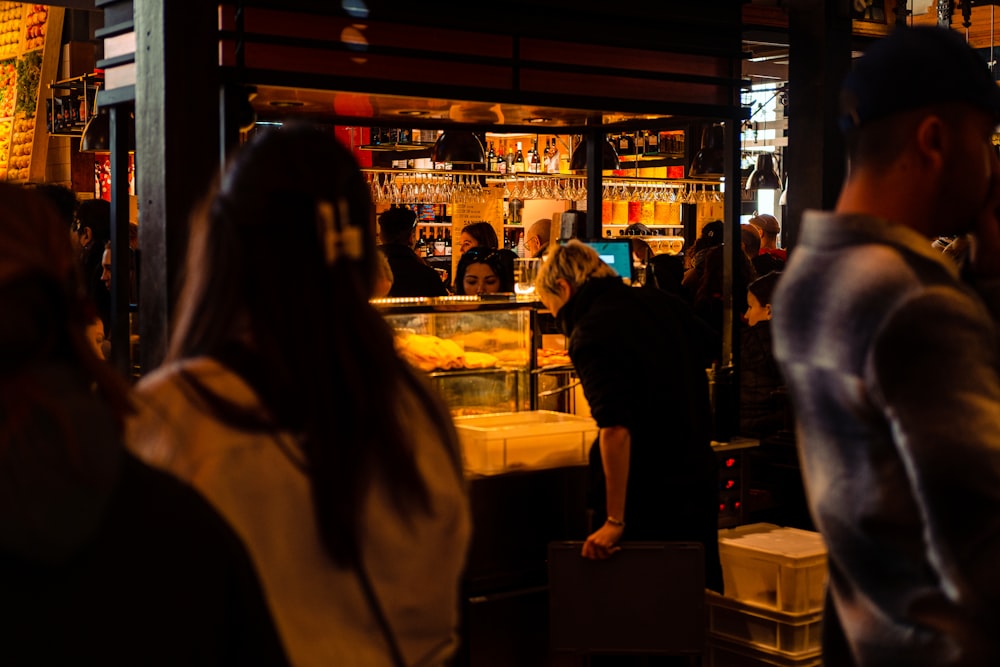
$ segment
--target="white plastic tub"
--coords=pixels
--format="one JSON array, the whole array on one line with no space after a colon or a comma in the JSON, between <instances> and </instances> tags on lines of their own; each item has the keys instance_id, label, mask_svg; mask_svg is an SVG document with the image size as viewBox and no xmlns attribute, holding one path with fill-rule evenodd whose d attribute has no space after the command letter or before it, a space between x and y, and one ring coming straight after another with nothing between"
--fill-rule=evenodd
<instances>
[{"instance_id":1,"label":"white plastic tub","mask_svg":"<svg viewBox=\"0 0 1000 667\"><path fill-rule=\"evenodd\" d=\"M539 469L586 464L588 449L598 434L598 428L593 418L552 411L537 410L455 417L454 421L462 444L464 465L467 472L472 474L491 475L519 469Z\"/></svg>"},{"instance_id":2,"label":"white plastic tub","mask_svg":"<svg viewBox=\"0 0 1000 667\"><path fill-rule=\"evenodd\" d=\"M757 523L719 531L719 545L726 596L751 604L786 613L800 613L820 610L823 605L827 575L827 551L819 532L781 527L771 524Z\"/></svg>"}]
</instances>

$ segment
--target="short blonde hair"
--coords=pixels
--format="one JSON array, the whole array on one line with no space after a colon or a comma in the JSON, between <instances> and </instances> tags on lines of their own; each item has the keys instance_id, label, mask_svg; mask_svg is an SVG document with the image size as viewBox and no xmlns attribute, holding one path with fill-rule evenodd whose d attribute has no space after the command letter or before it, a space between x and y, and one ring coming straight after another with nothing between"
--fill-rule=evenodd
<instances>
[{"instance_id":1,"label":"short blonde hair","mask_svg":"<svg viewBox=\"0 0 1000 667\"><path fill-rule=\"evenodd\" d=\"M539 270L535 283L536 290L552 295L558 295L557 281L561 279L566 280L574 292L590 278L617 277L615 271L602 260L594 249L577 240L573 239L552 249Z\"/></svg>"}]
</instances>

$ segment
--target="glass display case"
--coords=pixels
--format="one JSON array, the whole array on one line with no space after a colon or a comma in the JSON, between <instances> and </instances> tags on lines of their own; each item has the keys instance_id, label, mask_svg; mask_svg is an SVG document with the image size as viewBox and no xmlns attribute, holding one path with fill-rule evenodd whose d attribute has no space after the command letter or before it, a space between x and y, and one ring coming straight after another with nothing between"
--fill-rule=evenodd
<instances>
[{"instance_id":1,"label":"glass display case","mask_svg":"<svg viewBox=\"0 0 1000 667\"><path fill-rule=\"evenodd\" d=\"M372 301L395 331L396 348L402 357L428 374L433 384L455 416L524 411L534 409L536 388L533 372L537 346L535 332L535 303L510 297L482 298L474 296L427 298L385 298Z\"/></svg>"}]
</instances>

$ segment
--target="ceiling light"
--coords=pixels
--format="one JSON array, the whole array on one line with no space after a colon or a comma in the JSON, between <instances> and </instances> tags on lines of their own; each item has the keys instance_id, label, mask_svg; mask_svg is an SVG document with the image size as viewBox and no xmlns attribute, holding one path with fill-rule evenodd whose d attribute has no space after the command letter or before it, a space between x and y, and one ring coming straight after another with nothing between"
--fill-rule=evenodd
<instances>
[{"instance_id":1,"label":"ceiling light","mask_svg":"<svg viewBox=\"0 0 1000 667\"><path fill-rule=\"evenodd\" d=\"M486 154L481 141L472 131L445 130L437 139L432 150L432 162L442 163L482 164L486 162Z\"/></svg>"},{"instance_id":2,"label":"ceiling light","mask_svg":"<svg viewBox=\"0 0 1000 667\"><path fill-rule=\"evenodd\" d=\"M605 138L601 143L602 155L602 170L615 170L620 168L620 162L618 154L611 142ZM586 169L587 155L587 147L586 142L581 142L572 153L570 163L570 169L573 171L582 171Z\"/></svg>"}]
</instances>

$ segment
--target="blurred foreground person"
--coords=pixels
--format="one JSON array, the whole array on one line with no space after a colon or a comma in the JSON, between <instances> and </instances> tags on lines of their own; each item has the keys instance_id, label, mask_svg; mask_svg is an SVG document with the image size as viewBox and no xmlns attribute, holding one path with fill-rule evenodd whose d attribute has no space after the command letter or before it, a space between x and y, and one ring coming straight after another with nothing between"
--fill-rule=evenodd
<instances>
[{"instance_id":1,"label":"blurred foreground person","mask_svg":"<svg viewBox=\"0 0 1000 667\"><path fill-rule=\"evenodd\" d=\"M711 415L705 367L711 352L700 349L699 329L689 306L679 298L657 289L632 289L592 249L577 240L552 247L536 279L536 292L568 338L568 350L600 432L590 451L590 504L597 528L584 543L583 556L598 559L611 557L622 540L689 540L704 544L706 587L722 592L722 579L717 540L718 520L718 477L716 460L710 444ZM647 349L670 350L671 355L648 355Z\"/></svg>"},{"instance_id":2,"label":"blurred foreground person","mask_svg":"<svg viewBox=\"0 0 1000 667\"><path fill-rule=\"evenodd\" d=\"M297 666L444 665L456 649L460 580L470 536L470 515L455 433L448 413L426 384L394 352L392 329L369 303L378 261L366 181L350 152L325 129L288 125L257 136L234 156L224 177L195 217L175 332L165 365L139 382L144 407L131 432L142 456L192 482L223 512L250 548L291 660ZM261 266L281 266L281 271L260 271Z\"/></svg>"},{"instance_id":3,"label":"blurred foreground person","mask_svg":"<svg viewBox=\"0 0 1000 667\"><path fill-rule=\"evenodd\" d=\"M146 466L127 452L121 440L122 420L130 409L127 385L96 354L84 331L94 322L93 304L86 300L66 226L39 194L0 183L0 388L0 663L7 665L287 665L248 554L232 530L199 494L169 475Z\"/></svg>"},{"instance_id":4,"label":"blurred foreground person","mask_svg":"<svg viewBox=\"0 0 1000 667\"><path fill-rule=\"evenodd\" d=\"M849 171L833 213L807 211L799 240L774 294L774 349L792 398L809 507L829 550L829 584L822 645L826 665L907 666L999 665L1000 661L1000 369L995 316L1000 310L1000 164L990 140L1000 119L1000 91L984 61L959 34L946 28L899 28L870 47L844 81L841 126L848 144ZM954 263L930 245L934 237L972 233L975 247L963 282Z\"/></svg>"}]
</instances>

